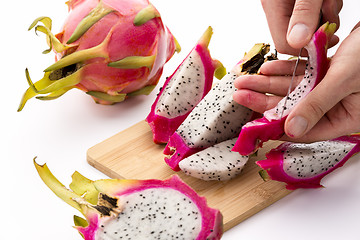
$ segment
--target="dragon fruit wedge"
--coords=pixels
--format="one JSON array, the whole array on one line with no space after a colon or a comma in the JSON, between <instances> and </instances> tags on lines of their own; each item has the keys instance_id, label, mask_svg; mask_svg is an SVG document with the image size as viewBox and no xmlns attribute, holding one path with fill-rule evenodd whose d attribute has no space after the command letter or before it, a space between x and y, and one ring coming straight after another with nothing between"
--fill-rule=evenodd
<instances>
[{"instance_id":1,"label":"dragon fruit wedge","mask_svg":"<svg viewBox=\"0 0 360 240\"><path fill-rule=\"evenodd\" d=\"M224 181L229 180L235 177L242 172L243 169L249 158L249 156L243 156L231 150L236 142L237 138L227 140L205 149L186 158L182 160L179 164L180 169L186 174L193 177L207 181L210 180Z\"/></svg>"},{"instance_id":2,"label":"dragon fruit wedge","mask_svg":"<svg viewBox=\"0 0 360 240\"><path fill-rule=\"evenodd\" d=\"M75 228L81 233L85 240L137 239L182 239L186 240L195 239L199 240L212 239L220 239L223 232L222 214L217 210L208 207L205 198L201 197L176 175L166 180L137 180L111 179L92 181L75 172L72 177L71 190L67 189L55 178L46 165L39 165L35 162L36 169L44 182L55 194L67 203L81 212L86 218L74 216Z\"/></svg>"},{"instance_id":3,"label":"dragon fruit wedge","mask_svg":"<svg viewBox=\"0 0 360 240\"><path fill-rule=\"evenodd\" d=\"M326 73L329 65L329 60L327 57L327 45L336 28L335 24L324 23L314 34L309 44L305 48L307 49L309 57L303 80L299 84L290 94L287 101L285 97L278 103L276 107L265 112L263 118L257 119L244 125L244 126L234 147L233 150L243 155L248 155L255 151L265 142L271 139L276 140L280 138L284 133L284 126L286 118L295 105L303 98L322 80Z\"/></svg>"},{"instance_id":4,"label":"dragon fruit wedge","mask_svg":"<svg viewBox=\"0 0 360 240\"><path fill-rule=\"evenodd\" d=\"M213 32L210 26L189 54L175 71L165 82L158 96L152 106L151 111L146 120L152 129L153 135L153 139L155 143L166 143L170 137L180 125L191 111L210 90L213 82L214 73L217 78L221 79L226 74L226 70L220 62L212 59L208 47Z\"/></svg>"},{"instance_id":5,"label":"dragon fruit wedge","mask_svg":"<svg viewBox=\"0 0 360 240\"><path fill-rule=\"evenodd\" d=\"M166 163L175 171L181 170L178 165L181 160L199 151L223 141L237 137L243 125L254 117L253 111L235 102L232 97L236 89L233 82L239 75L246 74L256 73L258 69L264 61L265 56L269 51L269 45L263 44L256 44L232 70L220 81L209 92L191 112L184 121L170 138L164 150L165 158Z\"/></svg>"},{"instance_id":6,"label":"dragon fruit wedge","mask_svg":"<svg viewBox=\"0 0 360 240\"><path fill-rule=\"evenodd\" d=\"M287 188L291 190L299 188L316 188L321 187L320 182L323 177L338 168L344 165L347 160L360 151L360 134L357 135L345 136L330 140L307 144L301 143L293 143L287 142L282 144L275 149L271 150L266 156L267 159L258 161L256 163L265 170L259 172L265 180L269 178L275 180L287 183Z\"/></svg>"},{"instance_id":7,"label":"dragon fruit wedge","mask_svg":"<svg viewBox=\"0 0 360 240\"><path fill-rule=\"evenodd\" d=\"M92 96L95 102L102 104L111 104L125 100L127 97L150 93L157 83L162 73L164 64L172 57L175 51L180 51L179 45L168 29L163 23L159 13L153 5L147 0L71 0L67 2L69 9L69 14L60 33L55 35L51 33L52 22L50 18L46 17L37 18L31 25L29 29L46 34L48 44L50 48L42 53L49 53L52 49L56 54L56 62L44 70L44 77L33 84L29 73L26 68L26 77L30 86L23 95L18 111L22 110L26 102L31 98L37 96L38 99L47 100L55 99L61 96L71 89L77 88Z\"/></svg>"}]
</instances>

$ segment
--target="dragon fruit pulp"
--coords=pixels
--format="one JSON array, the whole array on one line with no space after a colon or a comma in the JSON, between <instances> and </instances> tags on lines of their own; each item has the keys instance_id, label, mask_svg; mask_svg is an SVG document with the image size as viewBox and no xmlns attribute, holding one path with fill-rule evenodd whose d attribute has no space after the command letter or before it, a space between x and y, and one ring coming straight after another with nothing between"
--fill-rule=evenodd
<instances>
[{"instance_id":1,"label":"dragon fruit pulp","mask_svg":"<svg viewBox=\"0 0 360 240\"><path fill-rule=\"evenodd\" d=\"M53 49L56 54L56 62L44 70L44 77L40 80L33 83L26 68L26 76L30 86L25 92L20 104L18 111L22 110L26 102L31 98L37 96L38 99L47 100L58 98L72 88L77 88L92 96L97 103L110 104L122 101L128 97L143 94L149 94L160 78L164 65L180 47L168 28L163 24L159 13L148 0L71 0L67 2L69 9L69 14L60 33L54 36L51 32L52 20L47 17L36 18L28 30L35 28L36 32L42 32L46 34L50 48L43 53L48 53Z\"/></svg>"},{"instance_id":2,"label":"dragon fruit pulp","mask_svg":"<svg viewBox=\"0 0 360 240\"><path fill-rule=\"evenodd\" d=\"M250 156L243 156L237 153L232 151L232 149L237 139L238 138L234 138L214 145L192 155L180 161L179 166L182 171L186 174L193 177L207 181L211 180L224 181L229 180L235 177L241 173Z\"/></svg>"},{"instance_id":3,"label":"dragon fruit pulp","mask_svg":"<svg viewBox=\"0 0 360 240\"><path fill-rule=\"evenodd\" d=\"M329 60L327 57L327 47L328 41L335 31L336 25L334 24L324 23L314 34L309 44L305 48L307 49L309 57L304 77L297 87L290 93L288 97L285 97L278 103L276 107L265 112L264 113L264 117L248 123L244 126L234 147L233 150L243 155L248 155L255 151L265 142L271 139L276 140L280 138L284 133L284 126L286 118L295 105L303 98L322 80L326 73L329 65Z\"/></svg>"},{"instance_id":4,"label":"dragon fruit pulp","mask_svg":"<svg viewBox=\"0 0 360 240\"><path fill-rule=\"evenodd\" d=\"M226 74L226 70L220 62L212 59L208 47L213 32L210 26L189 54L170 77L166 80L158 96L152 106L149 114L146 119L152 130L153 134L153 139L155 143L166 143L170 137L184 120L191 111L210 90L213 82L214 73L217 78L221 78Z\"/></svg>"},{"instance_id":5,"label":"dragon fruit pulp","mask_svg":"<svg viewBox=\"0 0 360 240\"><path fill-rule=\"evenodd\" d=\"M258 69L264 61L264 57L269 51L269 45L261 44L256 44L232 70L217 84L209 92L191 112L184 121L170 138L164 150L165 158L166 163L175 171L181 170L178 165L181 160L208 147L224 141L238 136L242 126L252 118L254 114L251 110L235 102L232 97L235 90L233 82L240 74L256 73Z\"/></svg>"},{"instance_id":6,"label":"dragon fruit pulp","mask_svg":"<svg viewBox=\"0 0 360 240\"><path fill-rule=\"evenodd\" d=\"M345 136L330 140L307 144L301 143L294 143L286 142L282 144L275 149L271 150L266 156L267 159L255 162L266 171L260 171L264 179L268 178L287 183L287 188L291 190L299 188L317 188L322 186L320 182L322 178L331 172L340 167L355 154L360 151L360 135L353 135L351 136Z\"/></svg>"},{"instance_id":7,"label":"dragon fruit pulp","mask_svg":"<svg viewBox=\"0 0 360 240\"><path fill-rule=\"evenodd\" d=\"M44 182L58 197L81 212L85 218L74 216L75 227L83 236L85 240L135 239L182 239L186 240L193 239L201 240L208 239L220 239L223 232L222 216L219 211L208 207L205 198L198 195L176 175L166 180L129 180L111 179L92 181L75 172L72 177L72 182L69 190L56 179L45 164L40 166L35 162L36 169Z\"/></svg>"}]
</instances>

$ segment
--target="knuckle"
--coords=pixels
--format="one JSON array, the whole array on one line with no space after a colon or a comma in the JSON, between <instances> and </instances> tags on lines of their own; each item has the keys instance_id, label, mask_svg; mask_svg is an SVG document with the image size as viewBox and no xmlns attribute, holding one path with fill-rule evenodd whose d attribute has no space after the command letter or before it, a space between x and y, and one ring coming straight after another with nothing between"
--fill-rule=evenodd
<instances>
[{"instance_id":1,"label":"knuckle","mask_svg":"<svg viewBox=\"0 0 360 240\"><path fill-rule=\"evenodd\" d=\"M333 0L336 1L336 5L338 13L340 12L343 6L343 0Z\"/></svg>"},{"instance_id":2,"label":"knuckle","mask_svg":"<svg viewBox=\"0 0 360 240\"><path fill-rule=\"evenodd\" d=\"M296 1L295 5L294 6L294 15L295 13L302 14L306 12L312 11L314 7L313 8L313 3L311 1L307 1L303 0L304 1Z\"/></svg>"},{"instance_id":3,"label":"knuckle","mask_svg":"<svg viewBox=\"0 0 360 240\"><path fill-rule=\"evenodd\" d=\"M277 52L280 53L284 54L289 53L289 52L291 49L286 42L282 42L284 43L275 43L275 47Z\"/></svg>"},{"instance_id":4,"label":"knuckle","mask_svg":"<svg viewBox=\"0 0 360 240\"><path fill-rule=\"evenodd\" d=\"M306 114L309 114L311 118L315 119L320 119L326 112L326 111L318 101L312 101L307 103L307 110Z\"/></svg>"}]
</instances>

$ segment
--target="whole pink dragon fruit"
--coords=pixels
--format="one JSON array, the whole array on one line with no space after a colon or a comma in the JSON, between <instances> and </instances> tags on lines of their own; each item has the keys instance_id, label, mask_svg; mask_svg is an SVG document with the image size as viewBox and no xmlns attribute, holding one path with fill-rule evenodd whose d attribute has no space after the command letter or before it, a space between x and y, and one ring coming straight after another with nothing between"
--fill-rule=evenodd
<instances>
[{"instance_id":1,"label":"whole pink dragon fruit","mask_svg":"<svg viewBox=\"0 0 360 240\"><path fill-rule=\"evenodd\" d=\"M210 90L212 86L214 74L217 78L221 79L226 74L226 70L220 62L212 59L208 47L213 32L211 26L207 29L196 45L171 76L165 82L158 96L152 106L149 114L146 119L152 130L153 134L153 139L155 143L166 143L170 137L185 119L193 109Z\"/></svg>"},{"instance_id":2,"label":"whole pink dragon fruit","mask_svg":"<svg viewBox=\"0 0 360 240\"><path fill-rule=\"evenodd\" d=\"M352 156L360 151L360 135L345 136L341 137L332 140L317 142L309 144L299 143L293 143L287 142L282 144L275 149L271 150L266 156L267 159L258 161L256 163L265 170L260 172L264 179L270 178L271 179L287 183L287 188L291 190L299 188L317 188L322 186L320 182L322 178L336 169L344 165Z\"/></svg>"},{"instance_id":3,"label":"whole pink dragon fruit","mask_svg":"<svg viewBox=\"0 0 360 240\"><path fill-rule=\"evenodd\" d=\"M289 95L288 99L284 98L278 103L276 107L265 112L264 113L264 117L250 122L244 125L239 135L239 137L232 151L238 152L242 155L248 155L254 152L265 142L271 139L274 140L279 139L284 133L284 124L288 115L295 105L303 98L322 80L326 73L329 65L329 61L327 57L327 50L328 40L331 38L336 28L335 24L324 23L314 34L309 44L305 47L308 51L309 59L303 80L300 83ZM286 101L286 107L284 105Z\"/></svg>"},{"instance_id":4,"label":"whole pink dragon fruit","mask_svg":"<svg viewBox=\"0 0 360 240\"><path fill-rule=\"evenodd\" d=\"M92 96L97 103L110 104L122 101L128 97L143 94L149 94L157 83L162 73L164 64L171 58L175 51L179 52L180 48L175 39L168 29L162 22L159 12L155 8L148 0L71 0L67 3L69 7L69 14L60 33L54 36L51 32L51 19L47 17L41 17L35 20L28 30L35 28L35 30L45 33L50 48L43 53L48 53L53 49L56 54L56 63L44 70L44 77L33 84L28 71L26 68L26 76L30 86L25 93L19 107L18 111L22 110L27 100L40 94L37 98L43 100L48 100L58 98L72 88L77 88Z\"/></svg>"},{"instance_id":5,"label":"whole pink dragon fruit","mask_svg":"<svg viewBox=\"0 0 360 240\"><path fill-rule=\"evenodd\" d=\"M176 175L166 180L138 180L110 179L93 181L86 178L77 172L73 174L69 190L55 178L46 165L39 165L34 161L37 170L44 183L61 199L81 212L85 218L74 216L75 227L82 235L85 240L136 239L160 239L167 240L172 239L215 240L221 238L223 231L223 219L220 211L208 207L205 198L198 195Z\"/></svg>"}]
</instances>

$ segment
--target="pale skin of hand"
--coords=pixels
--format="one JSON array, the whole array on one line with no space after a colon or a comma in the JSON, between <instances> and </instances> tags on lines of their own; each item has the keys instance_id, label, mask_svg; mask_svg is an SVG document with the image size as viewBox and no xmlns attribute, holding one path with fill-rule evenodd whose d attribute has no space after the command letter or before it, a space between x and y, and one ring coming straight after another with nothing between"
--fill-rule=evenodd
<instances>
[{"instance_id":1,"label":"pale skin of hand","mask_svg":"<svg viewBox=\"0 0 360 240\"><path fill-rule=\"evenodd\" d=\"M336 23L338 29L340 25L339 13L343 5L342 0L262 0L261 2L265 13L271 34L276 48L278 52L287 54L296 55L299 53L299 49L305 46L310 40L314 32L317 30L318 26L326 22ZM335 35L331 40L329 44L330 47L335 45L340 40ZM305 50L303 55L306 55Z\"/></svg>"},{"instance_id":2,"label":"pale skin of hand","mask_svg":"<svg viewBox=\"0 0 360 240\"><path fill-rule=\"evenodd\" d=\"M357 55L360 51L360 33L359 22L351 33L340 45L332 59L327 74L317 87L304 98L290 113L285 123L285 134L282 140L301 142L312 142L322 140L330 139L351 133L360 132L360 70L359 72L360 60ZM295 63L295 61L289 61L279 60L265 63L260 69L261 75L248 75L239 77L235 81L235 87L239 89L234 95L234 100L239 103L257 112L263 112L274 107L282 97L286 95ZM304 61L301 61L297 70L296 82L301 81L305 66Z\"/></svg>"}]
</instances>

